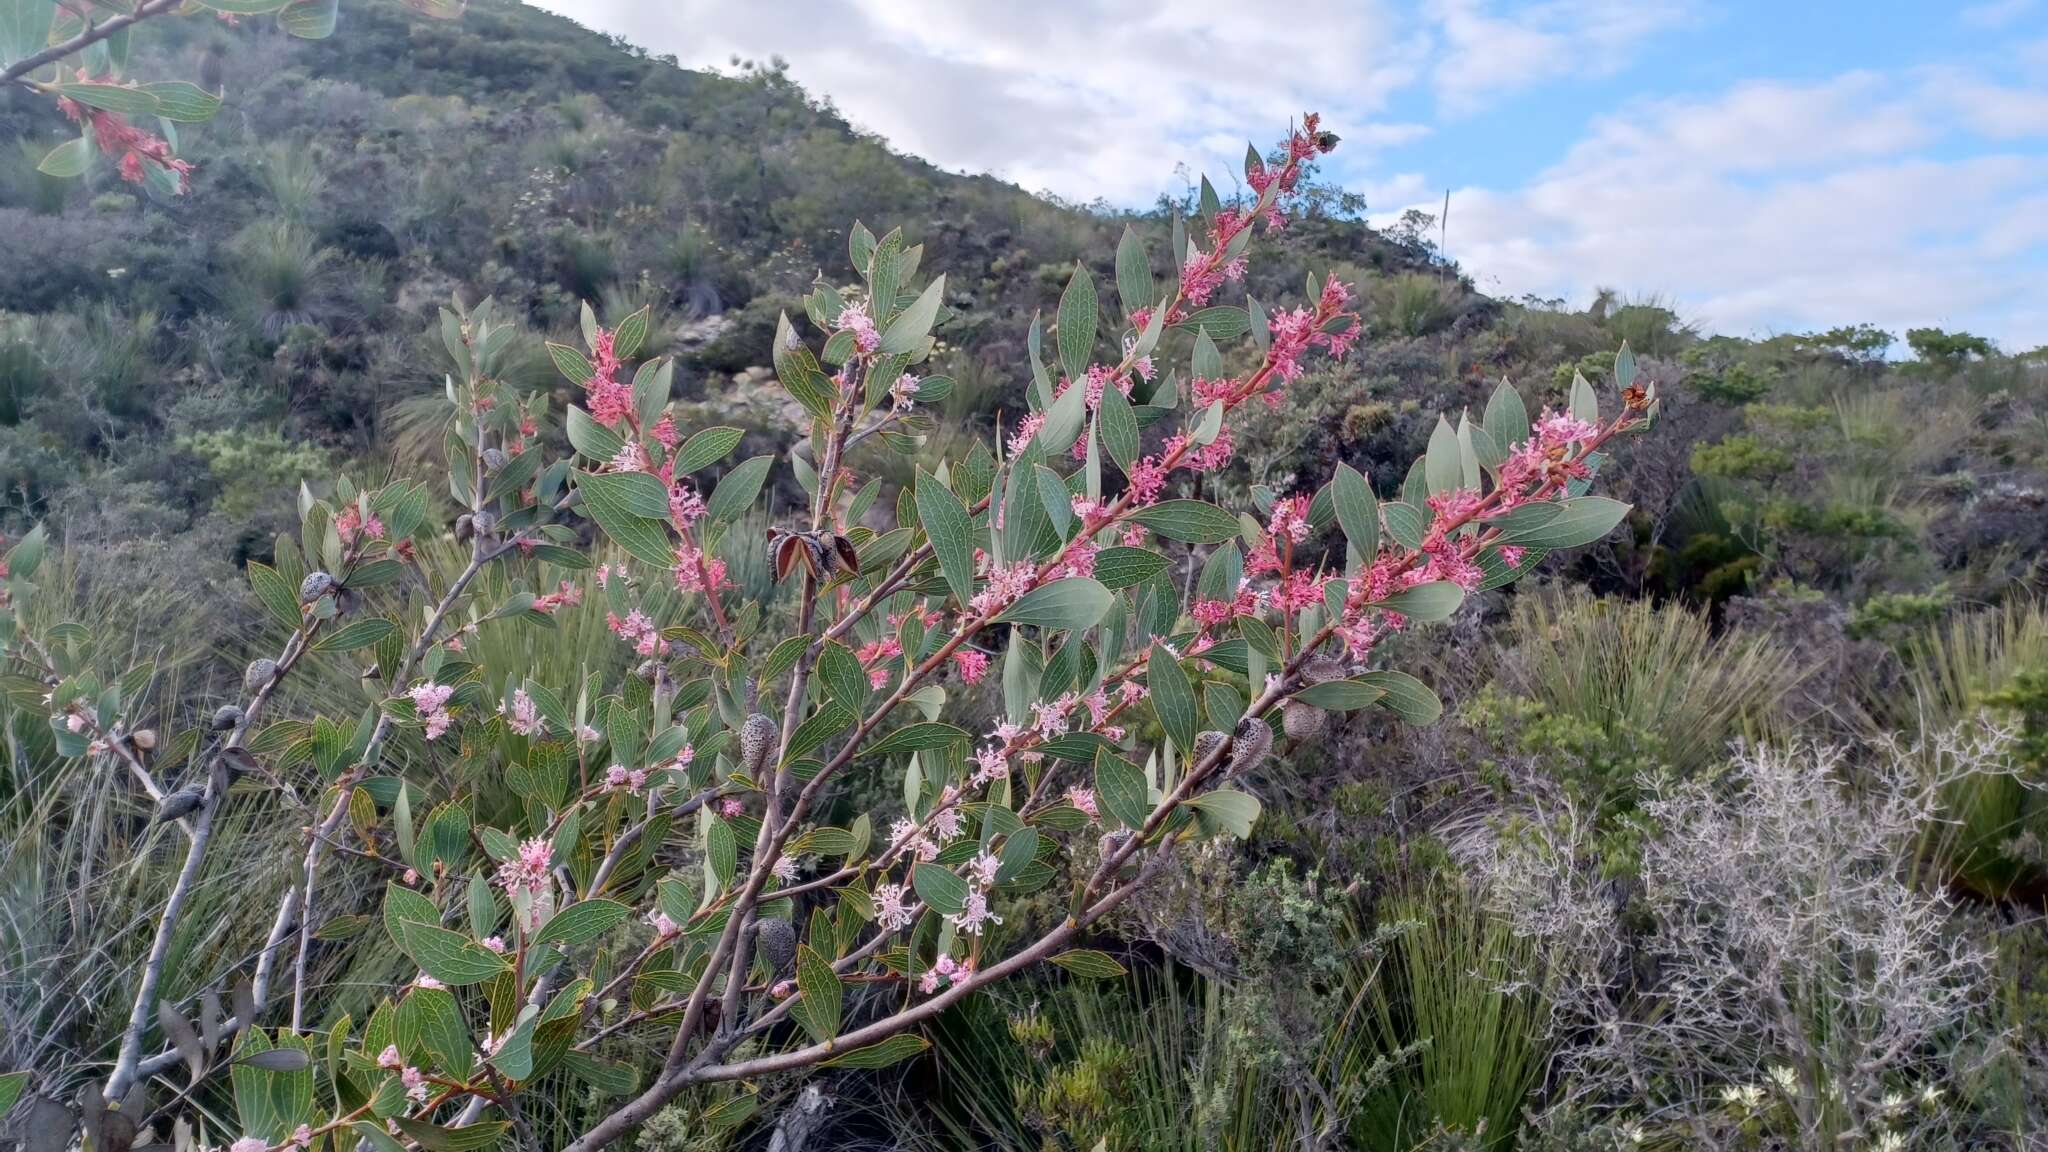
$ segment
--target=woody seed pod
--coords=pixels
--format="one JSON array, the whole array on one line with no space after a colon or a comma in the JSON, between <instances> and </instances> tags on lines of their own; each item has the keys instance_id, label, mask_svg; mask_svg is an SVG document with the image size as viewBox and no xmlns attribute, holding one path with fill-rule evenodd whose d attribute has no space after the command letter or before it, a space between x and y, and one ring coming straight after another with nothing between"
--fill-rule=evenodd
<instances>
[{"instance_id":1,"label":"woody seed pod","mask_svg":"<svg viewBox=\"0 0 2048 1152\"><path fill-rule=\"evenodd\" d=\"M149 751L154 749L157 745L157 735L153 729L144 728L136 730L130 737L132 743L138 750Z\"/></svg>"},{"instance_id":2,"label":"woody seed pod","mask_svg":"<svg viewBox=\"0 0 2048 1152\"><path fill-rule=\"evenodd\" d=\"M788 921L776 919L762 919L755 922L754 928L760 954L778 978L793 970L797 952L797 935L795 929Z\"/></svg>"},{"instance_id":3,"label":"woody seed pod","mask_svg":"<svg viewBox=\"0 0 2048 1152\"><path fill-rule=\"evenodd\" d=\"M1209 730L1199 733L1190 756L1190 767L1199 765L1228 739L1222 731Z\"/></svg>"},{"instance_id":4,"label":"woody seed pod","mask_svg":"<svg viewBox=\"0 0 2048 1152\"><path fill-rule=\"evenodd\" d=\"M1346 673L1342 663L1331 656L1319 654L1306 661L1302 668L1302 678L1309 683L1321 683L1345 678Z\"/></svg>"},{"instance_id":5,"label":"woody seed pod","mask_svg":"<svg viewBox=\"0 0 2048 1152\"><path fill-rule=\"evenodd\" d=\"M233 728L242 722L244 712L237 706L231 704L220 707L213 716L211 727L216 731L224 731Z\"/></svg>"},{"instance_id":6,"label":"woody seed pod","mask_svg":"<svg viewBox=\"0 0 2048 1152\"><path fill-rule=\"evenodd\" d=\"M741 766L749 776L758 778L765 766L777 736L777 727L770 717L762 713L754 713L748 717L740 733Z\"/></svg>"},{"instance_id":7,"label":"woody seed pod","mask_svg":"<svg viewBox=\"0 0 2048 1152\"><path fill-rule=\"evenodd\" d=\"M1282 729L1290 739L1300 741L1316 738L1326 729L1327 711L1311 705L1291 700L1282 708Z\"/></svg>"},{"instance_id":8,"label":"woody seed pod","mask_svg":"<svg viewBox=\"0 0 2048 1152\"><path fill-rule=\"evenodd\" d=\"M314 602L333 588L335 582L332 576L325 571L315 570L307 574L302 581L299 591L299 599L302 604Z\"/></svg>"},{"instance_id":9,"label":"woody seed pod","mask_svg":"<svg viewBox=\"0 0 2048 1152\"><path fill-rule=\"evenodd\" d=\"M1271 750L1273 739L1272 729L1263 719L1247 716L1238 724L1234 734L1234 745L1226 776L1234 779L1259 764Z\"/></svg>"},{"instance_id":10,"label":"woody seed pod","mask_svg":"<svg viewBox=\"0 0 2048 1152\"><path fill-rule=\"evenodd\" d=\"M1132 837L1132 831L1127 828L1119 828L1105 833L1099 840L1098 845L1101 857L1106 860L1122 849Z\"/></svg>"},{"instance_id":11,"label":"woody seed pod","mask_svg":"<svg viewBox=\"0 0 2048 1152\"><path fill-rule=\"evenodd\" d=\"M247 691L254 692L259 691L275 677L278 667L276 661L269 658L258 658L250 663L245 670L244 686Z\"/></svg>"},{"instance_id":12,"label":"woody seed pod","mask_svg":"<svg viewBox=\"0 0 2048 1152\"><path fill-rule=\"evenodd\" d=\"M481 457L484 468L490 472L495 473L503 469L507 462L506 454L500 449L494 447L484 449Z\"/></svg>"}]
</instances>

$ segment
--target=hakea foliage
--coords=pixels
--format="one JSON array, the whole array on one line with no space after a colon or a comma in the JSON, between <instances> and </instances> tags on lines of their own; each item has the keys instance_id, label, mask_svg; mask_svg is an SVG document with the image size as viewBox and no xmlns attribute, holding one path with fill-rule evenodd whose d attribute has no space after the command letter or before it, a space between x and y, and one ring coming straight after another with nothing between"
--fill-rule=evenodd
<instances>
[{"instance_id":1,"label":"hakea foliage","mask_svg":"<svg viewBox=\"0 0 2048 1152\"><path fill-rule=\"evenodd\" d=\"M549 459L546 397L514 395L495 374L513 336L489 303L444 312L453 536L471 550L462 575L443 585L419 566L414 541L443 532L424 484L302 493L303 531L250 571L258 601L291 635L209 733L144 742L137 709L149 670L98 681L75 633L7 631L9 657L30 670L62 753L123 761L146 786L182 761L199 789L181 812L195 860L237 774L310 773L324 787L277 931L236 986L233 1019L205 1004L197 1030L146 981L104 1100L119 1105L139 1076L229 1067L243 1105L236 1147L482 1147L511 1122L504 1095L562 1068L621 1103L573 1148L612 1142L687 1087L821 1064L877 1068L922 1050L915 1026L979 987L1042 960L1088 978L1122 971L1084 935L1186 841L1251 834L1261 805L1235 783L1274 747L1273 713L1297 739L1330 713L1379 707L1427 724L1442 708L1421 680L1380 664L1380 641L1613 529L1626 506L1587 493L1611 436L1649 420L1655 401L1620 357L1621 410L1607 418L1582 380L1564 410L1532 418L1506 383L1477 420L1442 421L1399 492L1379 494L1349 466L1316 491L1256 494L1241 511L1176 494L1230 460L1240 411L1274 403L1317 358L1342 359L1362 331L1350 285L1311 277L1300 304L1228 303L1255 232L1278 228L1305 167L1336 142L1310 118L1271 159L1251 158L1252 203L1224 206L1206 186L1197 228L1175 221L1170 280L1128 228L1114 257L1116 310L1077 264L1050 324L1029 332L1030 415L890 494L848 469L848 452L872 438L916 456L951 381L926 370L946 307L943 275L919 287L920 247L853 228L854 286L818 283L803 303L815 345L782 319L772 362L809 426L787 457L733 461L741 430L678 425L666 359L634 360L649 336L646 310L604 324L586 307L580 342L548 345L579 399L562 414L572 457ZM419 969L361 1022L307 1014L305 973L331 872L366 855L391 862L381 927ZM601 602L628 672L617 681L567 668L491 683L467 649L480 627L542 627L587 596ZM720 547L785 465L810 498L768 541L797 609L785 631L735 588ZM364 653L380 697L361 717L260 721L273 687L307 653ZM381 754L399 729L416 731L427 756L498 774L522 802L515 817L483 822L461 791L402 775ZM880 765L900 783L902 809L827 825L819 802L852 764ZM1069 915L1033 937L1019 931L1013 903L1067 877ZM478 601L471 579L488 564L508 566L521 586L501 602ZM961 699L1001 700L1002 721L980 733L948 721ZM634 1068L622 1039L657 1029L670 1040L658 1067ZM10 554L12 596L25 597L42 547L40 532ZM1200 576L1184 598L1168 552L1201 552ZM704 1122L743 1121L754 1099L745 1088ZM588 521L616 549L601 565L581 546ZM702 862L679 872L660 863L680 846Z\"/></svg>"},{"instance_id":2,"label":"hakea foliage","mask_svg":"<svg viewBox=\"0 0 2048 1152\"><path fill-rule=\"evenodd\" d=\"M173 13L206 14L232 24L252 17L271 17L290 36L317 40L333 34L339 16L337 0L90 0L9 0L0 7L0 85L20 85L51 99L81 134L53 148L39 163L38 170L55 177L78 177L100 162L111 164L121 179L165 196L183 194L193 164L177 155L178 125L211 121L221 107L222 95L184 80L139 81L126 76L133 29L147 20ZM458 17L464 0L411 0L411 8L434 17Z\"/></svg>"}]
</instances>

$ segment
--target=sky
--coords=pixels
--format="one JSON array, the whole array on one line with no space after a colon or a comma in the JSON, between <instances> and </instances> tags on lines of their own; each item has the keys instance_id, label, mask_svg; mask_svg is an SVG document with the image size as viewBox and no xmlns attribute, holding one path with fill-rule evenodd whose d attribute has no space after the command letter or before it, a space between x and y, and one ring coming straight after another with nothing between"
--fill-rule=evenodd
<instances>
[{"instance_id":1,"label":"sky","mask_svg":"<svg viewBox=\"0 0 2048 1152\"><path fill-rule=\"evenodd\" d=\"M730 69L731 58L783 57L793 78L896 148L952 170L989 173L1073 200L1145 207L1201 171L1227 191L1250 141L1267 149L1308 109L1345 140L1322 175L1364 196L1375 222L1449 202L1446 249L1485 292L1587 303L1597 287L1664 302L1707 331L1752 337L1860 323L1969 329L2017 352L2048 344L2048 0L1857 0L1284 0L1031 0L540 0L543 6L696 68Z\"/></svg>"}]
</instances>

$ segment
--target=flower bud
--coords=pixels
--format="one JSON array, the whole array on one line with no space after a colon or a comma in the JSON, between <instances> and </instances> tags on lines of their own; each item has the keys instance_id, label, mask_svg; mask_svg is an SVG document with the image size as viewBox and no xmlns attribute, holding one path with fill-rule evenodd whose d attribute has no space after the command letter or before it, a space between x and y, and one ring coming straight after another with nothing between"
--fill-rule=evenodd
<instances>
[{"instance_id":1,"label":"flower bud","mask_svg":"<svg viewBox=\"0 0 2048 1152\"><path fill-rule=\"evenodd\" d=\"M1320 708L1291 699L1282 709L1282 728L1287 737L1297 741L1303 741L1315 738L1324 732L1327 724L1327 712Z\"/></svg>"},{"instance_id":2,"label":"flower bud","mask_svg":"<svg viewBox=\"0 0 2048 1152\"><path fill-rule=\"evenodd\" d=\"M1226 777L1235 778L1261 763L1272 747L1273 735L1270 725L1260 718L1247 716L1239 722L1234 733L1234 743Z\"/></svg>"},{"instance_id":3,"label":"flower bud","mask_svg":"<svg viewBox=\"0 0 2048 1152\"><path fill-rule=\"evenodd\" d=\"M303 579L299 591L299 601L303 604L309 604L317 600L332 589L335 583L333 577L325 571L316 570L308 573Z\"/></svg>"},{"instance_id":4,"label":"flower bud","mask_svg":"<svg viewBox=\"0 0 2048 1152\"><path fill-rule=\"evenodd\" d=\"M250 663L245 669L244 688L253 694L266 686L276 675L278 666L275 660L268 658L258 658Z\"/></svg>"},{"instance_id":5,"label":"flower bud","mask_svg":"<svg viewBox=\"0 0 2048 1152\"><path fill-rule=\"evenodd\" d=\"M759 953L768 964L771 971L779 976L793 970L797 952L797 934L792 924L785 920L773 919L756 920L754 925Z\"/></svg>"},{"instance_id":6,"label":"flower bud","mask_svg":"<svg viewBox=\"0 0 2048 1152\"><path fill-rule=\"evenodd\" d=\"M741 762L744 771L751 777L758 778L765 766L777 736L777 725L768 715L755 713L748 717L740 733Z\"/></svg>"}]
</instances>

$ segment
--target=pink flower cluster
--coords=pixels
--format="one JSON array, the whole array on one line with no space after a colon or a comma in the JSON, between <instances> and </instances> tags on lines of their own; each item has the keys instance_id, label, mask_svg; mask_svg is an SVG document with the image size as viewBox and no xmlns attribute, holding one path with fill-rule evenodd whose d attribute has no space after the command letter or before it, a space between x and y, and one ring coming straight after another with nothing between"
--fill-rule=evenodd
<instances>
[{"instance_id":1,"label":"pink flower cluster","mask_svg":"<svg viewBox=\"0 0 2048 1152\"><path fill-rule=\"evenodd\" d=\"M628 768L621 764L611 764L607 770L605 783L608 790L637 796L647 784L648 772L641 768Z\"/></svg>"},{"instance_id":2,"label":"pink flower cluster","mask_svg":"<svg viewBox=\"0 0 2048 1152\"><path fill-rule=\"evenodd\" d=\"M523 688L514 690L509 707L506 711L508 729L516 734L529 737L539 734L545 727L536 704Z\"/></svg>"},{"instance_id":3,"label":"pink flower cluster","mask_svg":"<svg viewBox=\"0 0 2048 1152\"><path fill-rule=\"evenodd\" d=\"M978 684L985 674L991 660L987 654L977 650L963 647L952 654L952 659L959 670L962 679L969 684Z\"/></svg>"},{"instance_id":4,"label":"pink flower cluster","mask_svg":"<svg viewBox=\"0 0 2048 1152\"><path fill-rule=\"evenodd\" d=\"M677 588L683 592L699 592L714 594L726 586L727 565L723 559L707 556L691 543L677 546L677 563L674 573Z\"/></svg>"},{"instance_id":5,"label":"pink flower cluster","mask_svg":"<svg viewBox=\"0 0 2048 1152\"><path fill-rule=\"evenodd\" d=\"M355 504L351 502L334 516L334 527L344 546L355 544L359 534L370 539L382 540L386 534L386 528L379 518L373 515L365 517Z\"/></svg>"},{"instance_id":6,"label":"pink flower cluster","mask_svg":"<svg viewBox=\"0 0 2048 1152\"><path fill-rule=\"evenodd\" d=\"M665 656L670 646L651 619L638 609L633 609L622 619L614 613L607 613L607 628L631 646L639 656Z\"/></svg>"},{"instance_id":7,"label":"pink flower cluster","mask_svg":"<svg viewBox=\"0 0 2048 1152\"><path fill-rule=\"evenodd\" d=\"M616 337L612 331L599 328L593 340L591 364L594 374L584 384L591 417L606 427L615 428L634 414L634 396L630 382L619 379L622 364L614 350Z\"/></svg>"},{"instance_id":8,"label":"pink flower cluster","mask_svg":"<svg viewBox=\"0 0 2048 1152\"><path fill-rule=\"evenodd\" d=\"M539 595L535 599L533 608L541 613L551 615L561 607L578 605L582 602L583 592L580 587L565 579L560 581L556 591Z\"/></svg>"},{"instance_id":9,"label":"pink flower cluster","mask_svg":"<svg viewBox=\"0 0 2048 1152\"><path fill-rule=\"evenodd\" d=\"M989 903L989 895L1000 866L1000 859L983 849L967 866L965 878L968 882L969 890L960 912L945 914L945 920L963 935L980 936L988 924L1001 925L1002 917L993 911Z\"/></svg>"},{"instance_id":10,"label":"pink flower cluster","mask_svg":"<svg viewBox=\"0 0 2048 1152\"><path fill-rule=\"evenodd\" d=\"M942 984L948 988L971 975L975 969L972 957L957 961L950 955L940 955L931 967L925 971L919 981L920 991L929 995L939 990Z\"/></svg>"},{"instance_id":11,"label":"pink flower cluster","mask_svg":"<svg viewBox=\"0 0 2048 1152\"><path fill-rule=\"evenodd\" d=\"M185 189L185 178L192 170L190 163L174 156L167 140L136 127L120 114L84 106L66 97L58 97L59 109L73 122L87 124L97 147L104 155L120 157L117 166L122 179L128 183L142 184L148 167L153 166L169 173L181 194ZM84 83L112 83L110 76L95 80L81 69L77 78Z\"/></svg>"},{"instance_id":12,"label":"pink flower cluster","mask_svg":"<svg viewBox=\"0 0 2048 1152\"><path fill-rule=\"evenodd\" d=\"M1010 564L991 568L985 587L971 598L970 607L977 615L990 616L1031 590L1036 578L1035 565L1027 559Z\"/></svg>"},{"instance_id":13,"label":"pink flower cluster","mask_svg":"<svg viewBox=\"0 0 2048 1152\"><path fill-rule=\"evenodd\" d=\"M870 354L878 348L880 341L880 334L873 319L870 315L866 301L858 301L848 304L842 309L836 321L836 331L853 332L856 349L862 355Z\"/></svg>"},{"instance_id":14,"label":"pink flower cluster","mask_svg":"<svg viewBox=\"0 0 2048 1152\"><path fill-rule=\"evenodd\" d=\"M883 883L876 886L872 894L872 899L877 922L885 932L894 932L909 927L913 920L911 908L912 900L907 893L905 884Z\"/></svg>"},{"instance_id":15,"label":"pink flower cluster","mask_svg":"<svg viewBox=\"0 0 2048 1152\"><path fill-rule=\"evenodd\" d=\"M523 841L515 855L501 863L495 877L509 898L516 898L522 895L537 898L547 890L552 850L548 840L536 837Z\"/></svg>"},{"instance_id":16,"label":"pink flower cluster","mask_svg":"<svg viewBox=\"0 0 2048 1152\"><path fill-rule=\"evenodd\" d=\"M428 681L410 688L408 694L425 726L424 736L431 742L446 733L452 722L452 717L445 708L455 690L453 686L443 685Z\"/></svg>"}]
</instances>

